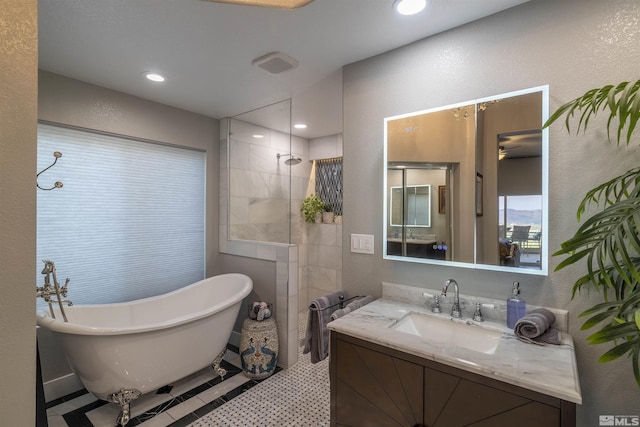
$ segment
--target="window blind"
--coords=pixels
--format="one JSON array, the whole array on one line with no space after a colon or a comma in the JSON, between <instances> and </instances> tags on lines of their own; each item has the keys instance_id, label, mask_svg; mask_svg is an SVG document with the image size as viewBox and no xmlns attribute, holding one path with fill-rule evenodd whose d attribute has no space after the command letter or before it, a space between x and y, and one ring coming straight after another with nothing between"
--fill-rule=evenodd
<instances>
[{"instance_id":1,"label":"window blind","mask_svg":"<svg viewBox=\"0 0 640 427\"><path fill-rule=\"evenodd\" d=\"M63 153L56 165L39 176L40 187L49 188L56 181L61 181L64 187L49 191L37 190L37 254L39 272L42 267L40 260L49 259L56 263L58 280L62 285L66 277L70 278L68 298L75 304L121 302L161 294L205 278L205 152L39 123L38 132L38 172L52 164L54 151ZM43 283L39 274L38 285Z\"/></svg>"}]
</instances>

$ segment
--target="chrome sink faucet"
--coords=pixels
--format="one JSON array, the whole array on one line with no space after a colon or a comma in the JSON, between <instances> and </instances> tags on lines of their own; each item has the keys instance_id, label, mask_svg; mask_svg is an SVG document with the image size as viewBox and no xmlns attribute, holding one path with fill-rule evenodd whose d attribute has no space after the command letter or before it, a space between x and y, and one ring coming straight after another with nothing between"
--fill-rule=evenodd
<instances>
[{"instance_id":1,"label":"chrome sink faucet","mask_svg":"<svg viewBox=\"0 0 640 427\"><path fill-rule=\"evenodd\" d=\"M459 286L457 282L453 279L448 279L445 283L442 292L442 296L446 297L448 288L450 284L454 284L454 301L452 306L451 315L454 318L461 318L462 316L459 301Z\"/></svg>"}]
</instances>

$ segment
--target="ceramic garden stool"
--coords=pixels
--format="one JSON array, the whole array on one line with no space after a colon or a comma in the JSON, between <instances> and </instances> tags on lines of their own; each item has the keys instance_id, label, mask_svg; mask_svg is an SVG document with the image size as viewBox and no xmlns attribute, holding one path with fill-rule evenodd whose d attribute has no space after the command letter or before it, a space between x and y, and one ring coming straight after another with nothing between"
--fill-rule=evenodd
<instances>
[{"instance_id":1,"label":"ceramic garden stool","mask_svg":"<svg viewBox=\"0 0 640 427\"><path fill-rule=\"evenodd\" d=\"M277 361L278 347L279 347L276 323L274 319L270 318L261 321L253 320L248 318L245 319L241 330L240 351L241 362L244 375L252 379L263 379L268 377L274 373Z\"/></svg>"}]
</instances>

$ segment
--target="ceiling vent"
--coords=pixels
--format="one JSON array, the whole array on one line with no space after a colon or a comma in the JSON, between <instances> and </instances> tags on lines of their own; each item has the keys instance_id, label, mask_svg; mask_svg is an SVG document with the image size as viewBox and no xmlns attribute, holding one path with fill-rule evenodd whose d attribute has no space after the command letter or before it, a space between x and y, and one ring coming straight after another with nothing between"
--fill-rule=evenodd
<instances>
[{"instance_id":1,"label":"ceiling vent","mask_svg":"<svg viewBox=\"0 0 640 427\"><path fill-rule=\"evenodd\" d=\"M281 52L273 52L252 60L252 64L261 68L272 74L278 74L297 67L298 62L294 59Z\"/></svg>"}]
</instances>

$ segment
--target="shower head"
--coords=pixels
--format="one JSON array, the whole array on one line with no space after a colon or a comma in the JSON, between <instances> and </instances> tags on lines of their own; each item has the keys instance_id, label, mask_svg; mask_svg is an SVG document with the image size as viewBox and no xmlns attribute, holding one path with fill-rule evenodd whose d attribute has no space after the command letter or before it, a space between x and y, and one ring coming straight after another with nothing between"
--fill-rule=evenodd
<instances>
[{"instance_id":1,"label":"shower head","mask_svg":"<svg viewBox=\"0 0 640 427\"><path fill-rule=\"evenodd\" d=\"M280 159L280 157L287 156L291 157L287 159L284 163L291 166L299 164L302 160L301 158L295 157L291 154L282 154L278 153L277 156L278 159Z\"/></svg>"}]
</instances>

